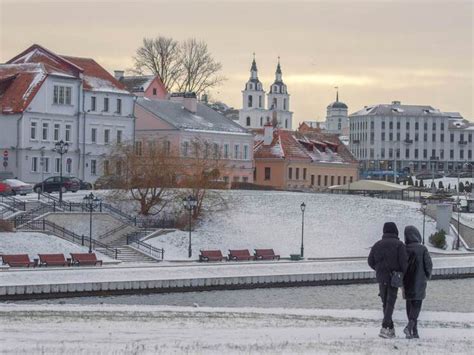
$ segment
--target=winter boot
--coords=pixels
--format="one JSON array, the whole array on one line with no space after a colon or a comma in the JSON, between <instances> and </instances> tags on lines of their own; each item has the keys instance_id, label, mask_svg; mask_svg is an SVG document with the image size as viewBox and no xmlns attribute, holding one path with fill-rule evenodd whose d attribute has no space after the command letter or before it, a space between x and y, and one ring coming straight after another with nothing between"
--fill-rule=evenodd
<instances>
[{"instance_id":1,"label":"winter boot","mask_svg":"<svg viewBox=\"0 0 474 355\"><path fill-rule=\"evenodd\" d=\"M413 330L415 326L415 321L411 320L410 320L408 324L404 329L404 333L405 333L407 339L410 339L414 337L413 332Z\"/></svg>"},{"instance_id":2,"label":"winter boot","mask_svg":"<svg viewBox=\"0 0 474 355\"><path fill-rule=\"evenodd\" d=\"M394 329L382 327L379 334L379 337L385 338L387 339L396 337L395 336L395 331Z\"/></svg>"},{"instance_id":3,"label":"winter boot","mask_svg":"<svg viewBox=\"0 0 474 355\"><path fill-rule=\"evenodd\" d=\"M412 333L413 337L414 338L418 339L419 337L417 326L417 321L415 321L415 322Z\"/></svg>"}]
</instances>

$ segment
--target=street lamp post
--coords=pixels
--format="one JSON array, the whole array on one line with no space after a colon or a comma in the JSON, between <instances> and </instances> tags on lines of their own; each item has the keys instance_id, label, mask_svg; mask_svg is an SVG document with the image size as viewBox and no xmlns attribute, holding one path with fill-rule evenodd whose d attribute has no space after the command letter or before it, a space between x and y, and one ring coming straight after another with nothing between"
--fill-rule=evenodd
<instances>
[{"instance_id":1,"label":"street lamp post","mask_svg":"<svg viewBox=\"0 0 474 355\"><path fill-rule=\"evenodd\" d=\"M194 208L195 208L197 204L197 200L191 195L190 195L182 200L185 208L189 213L189 234L188 253L188 257L191 258L192 256L192 244L191 240L192 220L192 212Z\"/></svg>"},{"instance_id":2,"label":"street lamp post","mask_svg":"<svg viewBox=\"0 0 474 355\"><path fill-rule=\"evenodd\" d=\"M422 204L421 208L423 213L423 226L422 241L423 246L425 243L425 221L427 205L426 201L425 200Z\"/></svg>"},{"instance_id":3,"label":"street lamp post","mask_svg":"<svg viewBox=\"0 0 474 355\"><path fill-rule=\"evenodd\" d=\"M302 223L301 246L301 251L300 253L302 259L304 256L304 216L305 208L306 206L304 202L300 205L300 206L302 213Z\"/></svg>"},{"instance_id":4,"label":"street lamp post","mask_svg":"<svg viewBox=\"0 0 474 355\"><path fill-rule=\"evenodd\" d=\"M458 194L457 207L457 233L456 246L456 250L459 250L460 246L460 218L461 202Z\"/></svg>"},{"instance_id":5,"label":"street lamp post","mask_svg":"<svg viewBox=\"0 0 474 355\"><path fill-rule=\"evenodd\" d=\"M90 224L89 243L89 253L92 253L92 214L93 210L99 206L101 201L99 198L92 193L89 193L91 194L85 196L83 199L83 203L85 207L89 210L90 214Z\"/></svg>"},{"instance_id":6,"label":"street lamp post","mask_svg":"<svg viewBox=\"0 0 474 355\"><path fill-rule=\"evenodd\" d=\"M66 143L62 140L58 142L55 145L54 151L60 154L60 176L59 197L59 202L62 202L63 184L63 180L62 176L63 172L63 155L67 153L68 151L69 145L66 141Z\"/></svg>"}]
</instances>

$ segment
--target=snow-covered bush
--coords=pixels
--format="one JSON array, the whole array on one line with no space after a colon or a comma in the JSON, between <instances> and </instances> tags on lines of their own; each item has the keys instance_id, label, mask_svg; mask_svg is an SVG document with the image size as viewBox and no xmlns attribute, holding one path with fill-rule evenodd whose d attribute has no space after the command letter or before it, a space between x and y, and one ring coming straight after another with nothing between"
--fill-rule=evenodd
<instances>
[{"instance_id":1,"label":"snow-covered bush","mask_svg":"<svg viewBox=\"0 0 474 355\"><path fill-rule=\"evenodd\" d=\"M444 249L446 248L446 232L443 230L441 230L437 232L430 235L429 240L432 245L437 248Z\"/></svg>"}]
</instances>

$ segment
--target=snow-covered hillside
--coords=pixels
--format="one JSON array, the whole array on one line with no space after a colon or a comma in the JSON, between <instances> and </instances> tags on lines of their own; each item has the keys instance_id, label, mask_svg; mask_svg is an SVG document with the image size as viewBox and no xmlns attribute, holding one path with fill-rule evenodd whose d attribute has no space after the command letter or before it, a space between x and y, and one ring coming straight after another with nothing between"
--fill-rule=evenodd
<instances>
[{"instance_id":1,"label":"snow-covered hillside","mask_svg":"<svg viewBox=\"0 0 474 355\"><path fill-rule=\"evenodd\" d=\"M306 257L357 256L366 256L371 245L381 237L384 222L391 221L397 223L403 239L404 226L414 225L422 230L423 216L417 203L392 200L379 199L357 196L267 191L224 191L223 195L227 202L227 208L206 215L192 234L193 250L196 256L200 249L221 249L224 253L229 249L247 248L251 250L255 248L272 248L284 257L300 251L302 213L299 206L303 201L306 205L304 243ZM175 231L147 241L152 244L166 249L166 259L179 259L187 257L188 233L184 231ZM426 217L426 238L435 231L435 222Z\"/></svg>"}]
</instances>

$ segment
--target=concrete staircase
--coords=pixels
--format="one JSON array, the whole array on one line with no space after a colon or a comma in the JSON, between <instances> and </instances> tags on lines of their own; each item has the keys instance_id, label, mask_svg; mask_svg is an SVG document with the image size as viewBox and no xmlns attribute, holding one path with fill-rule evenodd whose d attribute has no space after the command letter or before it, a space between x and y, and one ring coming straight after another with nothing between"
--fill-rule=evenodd
<instances>
[{"instance_id":1,"label":"concrete staircase","mask_svg":"<svg viewBox=\"0 0 474 355\"><path fill-rule=\"evenodd\" d=\"M158 261L135 249L129 246L122 246L117 248L118 250L117 259L122 261L123 262L148 262L153 263ZM101 248L96 248L95 250L99 252L101 252Z\"/></svg>"}]
</instances>

